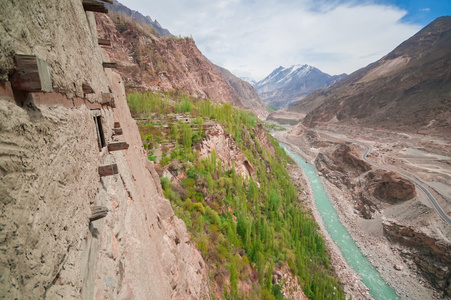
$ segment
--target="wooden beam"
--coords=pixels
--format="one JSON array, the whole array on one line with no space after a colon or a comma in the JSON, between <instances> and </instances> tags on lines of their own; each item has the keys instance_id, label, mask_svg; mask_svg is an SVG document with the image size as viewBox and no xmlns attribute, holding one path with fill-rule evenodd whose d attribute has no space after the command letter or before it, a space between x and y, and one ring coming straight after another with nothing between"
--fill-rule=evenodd
<instances>
[{"instance_id":1,"label":"wooden beam","mask_svg":"<svg viewBox=\"0 0 451 300\"><path fill-rule=\"evenodd\" d=\"M117 68L118 66L118 64L114 62L103 62L103 64L102 64L104 68Z\"/></svg>"},{"instance_id":2,"label":"wooden beam","mask_svg":"<svg viewBox=\"0 0 451 300\"><path fill-rule=\"evenodd\" d=\"M104 105L108 105L114 108L116 107L115 104L113 95L110 93L101 93L101 104Z\"/></svg>"},{"instance_id":3,"label":"wooden beam","mask_svg":"<svg viewBox=\"0 0 451 300\"><path fill-rule=\"evenodd\" d=\"M111 40L107 39L98 38L98 44L104 46L109 46L110 48L111 44Z\"/></svg>"},{"instance_id":4,"label":"wooden beam","mask_svg":"<svg viewBox=\"0 0 451 300\"><path fill-rule=\"evenodd\" d=\"M84 94L90 94L94 93L94 91L91 86L87 83L82 83L82 89Z\"/></svg>"},{"instance_id":5,"label":"wooden beam","mask_svg":"<svg viewBox=\"0 0 451 300\"><path fill-rule=\"evenodd\" d=\"M123 133L122 128L113 128L113 131L115 135L122 135Z\"/></svg>"},{"instance_id":6,"label":"wooden beam","mask_svg":"<svg viewBox=\"0 0 451 300\"><path fill-rule=\"evenodd\" d=\"M114 0L100 0L107 3L113 4Z\"/></svg>"},{"instance_id":7,"label":"wooden beam","mask_svg":"<svg viewBox=\"0 0 451 300\"><path fill-rule=\"evenodd\" d=\"M104 13L108 13L108 9L106 8L104 3L94 0L83 0L82 4L85 11L90 11Z\"/></svg>"},{"instance_id":8,"label":"wooden beam","mask_svg":"<svg viewBox=\"0 0 451 300\"><path fill-rule=\"evenodd\" d=\"M90 221L93 221L106 217L108 213L108 208L107 208L103 206L92 206L91 208L91 212Z\"/></svg>"},{"instance_id":9,"label":"wooden beam","mask_svg":"<svg viewBox=\"0 0 451 300\"><path fill-rule=\"evenodd\" d=\"M13 76L12 81L12 85L14 89L32 92L51 92L53 91L50 73L47 63L33 55L16 54L15 57L16 66L16 70Z\"/></svg>"},{"instance_id":10,"label":"wooden beam","mask_svg":"<svg viewBox=\"0 0 451 300\"><path fill-rule=\"evenodd\" d=\"M125 143L127 142L119 141L121 142L112 142L108 143L108 150L109 152L114 151L125 150L129 148L129 144Z\"/></svg>"},{"instance_id":11,"label":"wooden beam","mask_svg":"<svg viewBox=\"0 0 451 300\"><path fill-rule=\"evenodd\" d=\"M112 176L110 175L118 174L118 171L117 164L112 164L108 165L102 165L98 167L98 170L99 174L101 177L106 176Z\"/></svg>"}]
</instances>

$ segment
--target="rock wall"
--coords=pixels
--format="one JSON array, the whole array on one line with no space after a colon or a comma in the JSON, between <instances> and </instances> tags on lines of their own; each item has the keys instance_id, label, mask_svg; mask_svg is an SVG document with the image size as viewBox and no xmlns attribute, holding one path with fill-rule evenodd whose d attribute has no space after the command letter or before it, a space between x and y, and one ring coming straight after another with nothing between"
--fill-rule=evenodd
<instances>
[{"instance_id":1,"label":"rock wall","mask_svg":"<svg viewBox=\"0 0 451 300\"><path fill-rule=\"evenodd\" d=\"M209 299L208 283L205 263L191 241L183 222L175 216L168 200L164 199L154 167L146 158L136 123L131 117L126 102L123 82L119 75L101 67L102 60L109 59L91 39L96 36L95 28L88 20L94 20L92 13L85 13L80 2L41 1L35 0L21 3L1 2L0 19L4 29L6 23L11 26L7 35L1 34L2 47L11 47L7 55L1 57L3 74L10 74L12 66L5 62L12 61L12 54L26 46L48 63L56 92L50 94L26 93L14 90L4 76L0 84L0 192L2 199L0 206L0 298L15 299L47 298L52 299L191 299ZM81 78L90 78L94 89L111 93L115 105L102 105L90 101L79 91ZM99 114L106 143L124 140L129 146L127 150L109 151L107 147L99 148L92 108ZM32 35L27 34L17 41L15 23L28 18L41 23L44 27L31 28L33 24L24 23L24 32L36 30ZM105 218L90 222L91 206L103 206L109 210ZM99 165L117 164L118 174L100 177L98 170ZM119 122L123 134L115 136L113 129L115 122ZM71 55L61 53L75 48ZM39 39L44 37L46 43L38 44ZM72 28L64 28L70 23Z\"/></svg>"},{"instance_id":2,"label":"rock wall","mask_svg":"<svg viewBox=\"0 0 451 300\"><path fill-rule=\"evenodd\" d=\"M409 247L401 253L405 258L413 260L424 275L435 287L446 295L451 296L451 243L445 237L436 238L429 233L423 231L423 229L405 224L397 220L391 219L385 219L383 222L384 234L393 241Z\"/></svg>"},{"instance_id":3,"label":"rock wall","mask_svg":"<svg viewBox=\"0 0 451 300\"><path fill-rule=\"evenodd\" d=\"M222 126L216 123L213 128L211 128L209 133L206 138L201 142L200 149L200 157L208 157L215 150L217 157L223 164L226 169L232 169L234 166L237 173L244 178L248 178L253 176L255 172L253 167L247 159L241 149L237 145L231 136L225 132Z\"/></svg>"},{"instance_id":4,"label":"rock wall","mask_svg":"<svg viewBox=\"0 0 451 300\"><path fill-rule=\"evenodd\" d=\"M77 97L83 97L82 83L88 82L96 93L88 97L91 102L100 102L102 93L109 93L106 77L97 75L103 73L102 63L105 59L97 42L97 34L94 13L84 11L80 1L31 0L29 1L0 1L0 57L0 80L7 80L12 74L14 70L13 54L17 53L35 55L43 60L48 64L54 90L70 98Z\"/></svg>"}]
</instances>

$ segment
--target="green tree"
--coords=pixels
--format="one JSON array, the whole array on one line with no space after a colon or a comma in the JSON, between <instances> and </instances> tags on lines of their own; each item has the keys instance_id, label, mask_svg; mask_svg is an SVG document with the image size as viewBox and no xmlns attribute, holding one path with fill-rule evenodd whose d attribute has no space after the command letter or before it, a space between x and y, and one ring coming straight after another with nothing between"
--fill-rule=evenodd
<instances>
[{"instance_id":1,"label":"green tree","mask_svg":"<svg viewBox=\"0 0 451 300\"><path fill-rule=\"evenodd\" d=\"M190 124L183 123L181 128L182 132L182 144L185 150L191 150L192 142L192 136L193 136Z\"/></svg>"}]
</instances>

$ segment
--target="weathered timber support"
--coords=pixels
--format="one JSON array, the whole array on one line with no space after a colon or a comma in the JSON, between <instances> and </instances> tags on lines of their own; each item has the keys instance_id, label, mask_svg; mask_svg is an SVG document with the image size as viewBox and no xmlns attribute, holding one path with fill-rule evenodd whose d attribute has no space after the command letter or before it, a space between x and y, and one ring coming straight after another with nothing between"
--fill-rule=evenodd
<instances>
[{"instance_id":1,"label":"weathered timber support","mask_svg":"<svg viewBox=\"0 0 451 300\"><path fill-rule=\"evenodd\" d=\"M106 8L104 3L96 0L83 0L82 4L85 11L90 11L104 13L108 13L108 9Z\"/></svg>"},{"instance_id":2,"label":"weathered timber support","mask_svg":"<svg viewBox=\"0 0 451 300\"><path fill-rule=\"evenodd\" d=\"M32 92L51 92L53 91L50 73L47 63L33 55L16 54L15 57L16 66L16 70L13 76L12 81L12 85L14 89Z\"/></svg>"},{"instance_id":3,"label":"weathered timber support","mask_svg":"<svg viewBox=\"0 0 451 300\"><path fill-rule=\"evenodd\" d=\"M122 128L113 128L113 131L115 135L122 135L123 133Z\"/></svg>"},{"instance_id":4,"label":"weathered timber support","mask_svg":"<svg viewBox=\"0 0 451 300\"><path fill-rule=\"evenodd\" d=\"M106 217L108 213L108 208L107 208L103 206L92 206L91 209L91 215L89 219L91 221L93 221Z\"/></svg>"},{"instance_id":5,"label":"weathered timber support","mask_svg":"<svg viewBox=\"0 0 451 300\"><path fill-rule=\"evenodd\" d=\"M94 91L92 87L87 83L82 83L82 89L84 94L90 94L94 93Z\"/></svg>"},{"instance_id":6,"label":"weathered timber support","mask_svg":"<svg viewBox=\"0 0 451 300\"><path fill-rule=\"evenodd\" d=\"M98 167L98 171L100 176L112 176L110 175L118 174L118 169L117 164L112 164L108 165L102 165Z\"/></svg>"},{"instance_id":7,"label":"weathered timber support","mask_svg":"<svg viewBox=\"0 0 451 300\"><path fill-rule=\"evenodd\" d=\"M103 62L103 64L102 64L104 68L117 68L118 66L118 64L114 62Z\"/></svg>"},{"instance_id":8,"label":"weathered timber support","mask_svg":"<svg viewBox=\"0 0 451 300\"><path fill-rule=\"evenodd\" d=\"M106 105L108 105L114 108L115 108L115 104L113 95L110 93L101 93L101 104Z\"/></svg>"},{"instance_id":9,"label":"weathered timber support","mask_svg":"<svg viewBox=\"0 0 451 300\"><path fill-rule=\"evenodd\" d=\"M98 38L98 44L104 46L111 46L111 40L107 39Z\"/></svg>"},{"instance_id":10,"label":"weathered timber support","mask_svg":"<svg viewBox=\"0 0 451 300\"><path fill-rule=\"evenodd\" d=\"M129 144L125 143L127 142L119 141L121 142L112 142L108 143L108 151L114 151L125 150L129 148Z\"/></svg>"}]
</instances>

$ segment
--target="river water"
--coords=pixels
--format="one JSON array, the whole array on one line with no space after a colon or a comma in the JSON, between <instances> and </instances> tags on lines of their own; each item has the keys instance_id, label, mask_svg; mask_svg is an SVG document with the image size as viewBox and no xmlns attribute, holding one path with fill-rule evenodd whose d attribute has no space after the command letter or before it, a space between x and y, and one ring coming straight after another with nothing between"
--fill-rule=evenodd
<instances>
[{"instance_id":1,"label":"river water","mask_svg":"<svg viewBox=\"0 0 451 300\"><path fill-rule=\"evenodd\" d=\"M301 166L309 181L315 201L315 206L320 213L327 230L333 240L339 247L342 252L344 257L349 265L359 274L363 282L368 288L372 296L376 299L398 299L397 295L391 287L387 285L378 272L370 263L368 259L362 254L349 234L340 222L337 214L331 203L317 174L315 169L297 155L291 151L284 145L280 144L291 157Z\"/></svg>"}]
</instances>

